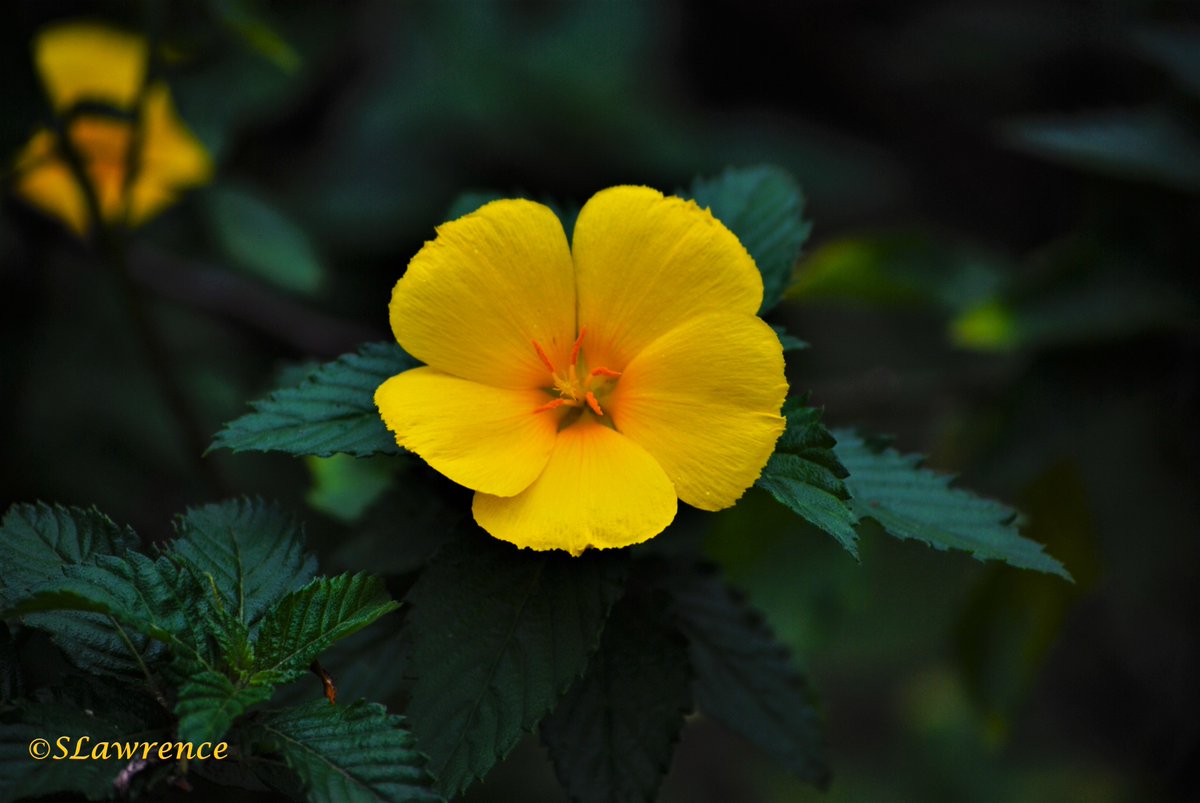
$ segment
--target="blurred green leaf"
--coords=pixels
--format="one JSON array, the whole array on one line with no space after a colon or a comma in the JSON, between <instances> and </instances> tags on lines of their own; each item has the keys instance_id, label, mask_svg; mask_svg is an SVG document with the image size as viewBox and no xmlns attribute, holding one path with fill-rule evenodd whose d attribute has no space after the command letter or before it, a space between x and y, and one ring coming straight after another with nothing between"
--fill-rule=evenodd
<instances>
[{"instance_id":1,"label":"blurred green leaf","mask_svg":"<svg viewBox=\"0 0 1200 803\"><path fill-rule=\"evenodd\" d=\"M1133 34L1133 42L1143 56L1158 64L1174 77L1182 86L1194 95L1200 97L1200 28L1194 27L1159 25L1144 27Z\"/></svg>"},{"instance_id":2,"label":"blurred green leaf","mask_svg":"<svg viewBox=\"0 0 1200 803\"><path fill-rule=\"evenodd\" d=\"M771 165L749 168L730 168L715 178L694 180L689 195L702 207L709 208L714 216L735 234L754 259L763 277L764 293L760 312L768 311L781 300L791 281L796 262L811 231L811 222L803 217L804 197L794 178L783 169Z\"/></svg>"},{"instance_id":3,"label":"blurred green leaf","mask_svg":"<svg viewBox=\"0 0 1200 803\"><path fill-rule=\"evenodd\" d=\"M239 36L249 48L273 64L285 73L293 73L299 68L301 61L299 54L258 12L248 0L212 0L211 7L219 19Z\"/></svg>"},{"instance_id":4,"label":"blurred green leaf","mask_svg":"<svg viewBox=\"0 0 1200 803\"><path fill-rule=\"evenodd\" d=\"M1010 122L1003 132L1003 140L1011 147L1086 171L1120 178L1147 181L1174 188L1193 192L1200 191L1200 138L1165 111L1155 108L1143 108L1084 113L1068 118L1023 119Z\"/></svg>"},{"instance_id":5,"label":"blurred green leaf","mask_svg":"<svg viewBox=\"0 0 1200 803\"><path fill-rule=\"evenodd\" d=\"M851 498L842 480L848 475L832 449L836 441L821 422L821 410L807 406L807 398L793 398L786 402L782 411L787 420L786 428L761 475L755 484L771 493L774 498L811 523L833 536L846 549L857 556L857 535L854 529L857 518L846 501Z\"/></svg>"},{"instance_id":6,"label":"blurred green leaf","mask_svg":"<svg viewBox=\"0 0 1200 803\"><path fill-rule=\"evenodd\" d=\"M205 208L215 237L233 263L247 272L286 290L311 295L319 289L323 280L323 267L305 232L275 207L246 190L229 187L211 187L204 192Z\"/></svg>"},{"instance_id":7,"label":"blurred green leaf","mask_svg":"<svg viewBox=\"0 0 1200 803\"><path fill-rule=\"evenodd\" d=\"M745 736L805 781L825 789L829 782L827 751L820 720L807 684L760 616L735 595L718 578L698 567L677 565L659 581L672 594L679 626L689 640L689 652L695 676L694 697L700 711Z\"/></svg>"},{"instance_id":8,"label":"blurred green leaf","mask_svg":"<svg viewBox=\"0 0 1200 803\"><path fill-rule=\"evenodd\" d=\"M770 326L776 333L779 339L784 352L805 350L810 347L809 343L790 334L782 327L777 325Z\"/></svg>"},{"instance_id":9,"label":"blurred green leaf","mask_svg":"<svg viewBox=\"0 0 1200 803\"><path fill-rule=\"evenodd\" d=\"M953 478L919 467L924 459L917 455L903 455L879 444L869 443L853 430L837 430L834 451L849 473L846 484L852 496L851 507L859 517L875 519L890 535L902 539L915 539L941 550L952 548L970 552L978 560L997 559L1017 567L1055 574L1070 581L1071 576L1058 561L1043 552L1042 545L1021 536L1016 522L1017 512L999 503L950 486Z\"/></svg>"},{"instance_id":10,"label":"blurred green leaf","mask_svg":"<svg viewBox=\"0 0 1200 803\"><path fill-rule=\"evenodd\" d=\"M309 457L304 460L313 477L313 483L305 498L311 507L345 523L353 523L359 520L367 509L384 493L391 483L393 477L395 462L384 458L356 458L341 453L327 458Z\"/></svg>"},{"instance_id":11,"label":"blurred green leaf","mask_svg":"<svg viewBox=\"0 0 1200 803\"><path fill-rule=\"evenodd\" d=\"M416 362L395 343L373 343L362 346L357 353L345 355L318 368L298 387L276 390L263 400L250 403L254 411L227 424L214 438L211 449L224 448L234 451L280 451L299 456L313 455L324 457L339 453L361 456L377 454L398 454L402 451L384 424L374 404L374 392L386 379L416 366Z\"/></svg>"},{"instance_id":12,"label":"blurred green leaf","mask_svg":"<svg viewBox=\"0 0 1200 803\"><path fill-rule=\"evenodd\" d=\"M430 789L431 781L424 768L426 761L417 748L401 717L387 714L383 706L359 700L349 705L330 705L323 701L273 712L244 728L246 739L280 755L289 767L300 777L309 799L315 803L407 803L411 801L437 801L442 799Z\"/></svg>"},{"instance_id":13,"label":"blurred green leaf","mask_svg":"<svg viewBox=\"0 0 1200 803\"><path fill-rule=\"evenodd\" d=\"M476 211L487 203L507 197L519 197L517 196L505 196L498 192L487 190L472 190L463 192L454 199L445 213L445 221L451 221Z\"/></svg>"},{"instance_id":14,"label":"blurred green leaf","mask_svg":"<svg viewBox=\"0 0 1200 803\"><path fill-rule=\"evenodd\" d=\"M583 670L597 645L611 606L622 590L626 556L621 552L587 553L577 558L560 553L528 553L476 531L443 547L409 593L405 637L412 646L411 672L415 678L407 713L442 794L455 796L512 750L523 733L535 727Z\"/></svg>"},{"instance_id":15,"label":"blurred green leaf","mask_svg":"<svg viewBox=\"0 0 1200 803\"><path fill-rule=\"evenodd\" d=\"M584 803L618 801L652 801L667 770L685 717L692 707L687 641L672 627L661 600L648 593L631 594L616 604L605 626L600 646L583 675L542 723L540 733L562 783L572 799Z\"/></svg>"}]
</instances>

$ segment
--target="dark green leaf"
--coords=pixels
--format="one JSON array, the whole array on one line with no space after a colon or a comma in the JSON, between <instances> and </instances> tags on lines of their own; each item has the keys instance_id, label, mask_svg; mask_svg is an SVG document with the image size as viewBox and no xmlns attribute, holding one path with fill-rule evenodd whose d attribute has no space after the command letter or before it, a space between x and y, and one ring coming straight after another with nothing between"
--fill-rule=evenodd
<instances>
[{"instance_id":1,"label":"dark green leaf","mask_svg":"<svg viewBox=\"0 0 1200 803\"><path fill-rule=\"evenodd\" d=\"M13 505L6 513L0 527L0 542L5 546L0 552L0 601L12 604L33 588L62 577L63 566L88 563L97 555L120 555L139 542L132 529L119 527L98 511L39 504L34 505L24 504Z\"/></svg>"},{"instance_id":2,"label":"dark green leaf","mask_svg":"<svg viewBox=\"0 0 1200 803\"><path fill-rule=\"evenodd\" d=\"M764 293L761 311L768 311L781 300L791 281L794 268L811 230L811 222L803 218L804 197L797 183L787 172L777 167L760 166L751 168L731 168L713 179L695 179L691 189L691 196L699 205L710 209L715 217L734 232L755 261L763 277Z\"/></svg>"},{"instance_id":3,"label":"dark green leaf","mask_svg":"<svg viewBox=\"0 0 1200 803\"><path fill-rule=\"evenodd\" d=\"M719 580L691 567L674 571L662 580L674 597L679 624L689 640L691 661L697 679L694 688L696 705L704 713L747 737L801 778L823 788L829 781L825 744L818 715L806 683L792 663L785 648L777 642L758 614L743 604Z\"/></svg>"},{"instance_id":4,"label":"dark green leaf","mask_svg":"<svg viewBox=\"0 0 1200 803\"><path fill-rule=\"evenodd\" d=\"M416 362L394 343L374 343L362 346L358 351L321 366L298 387L276 390L266 398L251 404L254 411L227 424L215 437L211 448L224 448L236 451L279 451L298 456L308 455L327 456L337 453L365 456L382 453L398 455L402 451L383 423L374 403L374 392L386 379L416 366Z\"/></svg>"},{"instance_id":5,"label":"dark green leaf","mask_svg":"<svg viewBox=\"0 0 1200 803\"><path fill-rule=\"evenodd\" d=\"M305 587L286 596L264 617L256 644L256 668L281 673L288 677L297 677L305 672L316 657L336 641L352 634L400 606L390 598L381 579L363 574L345 575L329 578L318 578Z\"/></svg>"},{"instance_id":6,"label":"dark green leaf","mask_svg":"<svg viewBox=\"0 0 1200 803\"><path fill-rule=\"evenodd\" d=\"M848 503L850 497L843 480L848 474L833 451L836 441L821 422L821 410L806 406L807 398L793 398L784 403L783 413L787 420L787 427L756 484L771 493L774 498L814 525L834 536L843 547L857 556L857 535L854 529L857 518Z\"/></svg>"},{"instance_id":7,"label":"dark green leaf","mask_svg":"<svg viewBox=\"0 0 1200 803\"><path fill-rule=\"evenodd\" d=\"M808 343L786 332L782 326L772 325L771 328L776 332L784 352L804 350L810 347Z\"/></svg>"},{"instance_id":8,"label":"dark green leaf","mask_svg":"<svg viewBox=\"0 0 1200 803\"><path fill-rule=\"evenodd\" d=\"M187 563L198 577L208 578L220 596L224 608L240 622L252 628L270 607L287 594L308 582L316 572L316 559L304 550L303 530L300 524L277 505L247 500L233 500L188 510L175 524L179 537L171 544L171 553Z\"/></svg>"},{"instance_id":9,"label":"dark green leaf","mask_svg":"<svg viewBox=\"0 0 1200 803\"><path fill-rule=\"evenodd\" d=\"M303 230L272 205L253 194L240 189L212 187L205 192L206 208L214 234L233 264L256 276L287 290L311 295L317 291L322 281L323 271L319 260Z\"/></svg>"},{"instance_id":10,"label":"dark green leaf","mask_svg":"<svg viewBox=\"0 0 1200 803\"><path fill-rule=\"evenodd\" d=\"M416 679L407 713L441 791L451 797L482 776L549 712L558 698L581 673L598 642L608 610L623 588L624 554L590 552L576 559L561 553L530 553L475 532L444 547L410 592L405 634L412 645L411 669Z\"/></svg>"},{"instance_id":11,"label":"dark green leaf","mask_svg":"<svg viewBox=\"0 0 1200 803\"><path fill-rule=\"evenodd\" d=\"M387 714L382 706L360 700L347 706L333 706L322 701L274 712L247 727L247 738L279 754L301 779L310 800L316 803L356 803L360 801L437 801L441 798L430 789L430 780L424 768L425 758L416 749L412 735L404 729L402 717Z\"/></svg>"},{"instance_id":12,"label":"dark green leaf","mask_svg":"<svg viewBox=\"0 0 1200 803\"><path fill-rule=\"evenodd\" d=\"M236 683L220 672L194 667L178 690L175 712L179 718L178 733L179 740L196 744L219 741L227 732L235 720L251 706L269 700L273 691L273 684L248 684Z\"/></svg>"},{"instance_id":13,"label":"dark green leaf","mask_svg":"<svg viewBox=\"0 0 1200 803\"><path fill-rule=\"evenodd\" d=\"M687 642L669 623L662 601L647 593L628 596L614 606L596 654L591 658L584 676L576 682L541 726L541 734L562 784L574 800L586 803L624 803L628 801L653 801L669 765L685 714L691 710L691 679Z\"/></svg>"},{"instance_id":14,"label":"dark green leaf","mask_svg":"<svg viewBox=\"0 0 1200 803\"><path fill-rule=\"evenodd\" d=\"M1171 74L1181 85L1195 96L1200 97L1200 30L1193 26L1158 25L1145 27L1135 33L1134 40L1138 50L1147 58L1155 62Z\"/></svg>"},{"instance_id":15,"label":"dark green leaf","mask_svg":"<svg viewBox=\"0 0 1200 803\"><path fill-rule=\"evenodd\" d=\"M999 503L950 486L952 477L921 468L922 458L869 444L855 431L841 430L835 433L838 441L835 452L850 474L846 484L852 496L851 506L859 516L873 518L890 534L898 538L919 540L939 549L958 549L970 552L978 559L1003 560L1015 566L1051 573L1070 579L1070 575L1057 560L1044 553L1041 545L1020 536L1014 510Z\"/></svg>"},{"instance_id":16,"label":"dark green leaf","mask_svg":"<svg viewBox=\"0 0 1200 803\"><path fill-rule=\"evenodd\" d=\"M1092 172L1123 178L1149 181L1184 190L1200 191L1200 140L1193 131L1162 110L1151 108L1095 112L1068 118L1021 120L1008 125L1005 139L1012 146L1050 160Z\"/></svg>"},{"instance_id":17,"label":"dark green leaf","mask_svg":"<svg viewBox=\"0 0 1200 803\"><path fill-rule=\"evenodd\" d=\"M461 193L453 200L445 214L446 221L451 221L476 211L488 203L506 197L497 192L486 190L474 190Z\"/></svg>"}]
</instances>

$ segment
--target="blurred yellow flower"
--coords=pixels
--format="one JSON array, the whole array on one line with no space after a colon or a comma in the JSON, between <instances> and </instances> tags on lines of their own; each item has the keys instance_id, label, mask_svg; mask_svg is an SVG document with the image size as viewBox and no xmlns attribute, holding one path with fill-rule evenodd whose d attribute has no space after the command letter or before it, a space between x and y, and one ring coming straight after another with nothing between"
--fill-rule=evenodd
<instances>
[{"instance_id":1,"label":"blurred yellow flower","mask_svg":"<svg viewBox=\"0 0 1200 803\"><path fill-rule=\"evenodd\" d=\"M426 365L390 378L377 389L375 402L398 443L456 482L476 491L473 508L476 521L493 536L523 547L570 551L628 546L654 537L674 519L678 499L704 510L731 506L759 475L786 423L779 413L787 391L781 346L774 332L756 315L764 292L759 271L737 238L704 208L644 187L620 186L595 194L579 213L571 246L558 219L548 207L523 200L501 200L443 226L415 257L395 287L390 306L390 323L400 345Z\"/></svg>"},{"instance_id":2,"label":"blurred yellow flower","mask_svg":"<svg viewBox=\"0 0 1200 803\"><path fill-rule=\"evenodd\" d=\"M141 37L93 23L69 23L43 30L34 41L34 59L54 111L63 119L63 130L94 190L102 217L108 222L137 226L175 201L182 190L209 181L212 169L208 154L175 113L167 85L157 81L143 87L147 65L147 45ZM55 131L44 128L36 133L16 160L15 192L33 205L63 220L77 235L87 235L91 222L85 195L73 173ZM79 104L95 104L128 114L128 118Z\"/></svg>"}]
</instances>

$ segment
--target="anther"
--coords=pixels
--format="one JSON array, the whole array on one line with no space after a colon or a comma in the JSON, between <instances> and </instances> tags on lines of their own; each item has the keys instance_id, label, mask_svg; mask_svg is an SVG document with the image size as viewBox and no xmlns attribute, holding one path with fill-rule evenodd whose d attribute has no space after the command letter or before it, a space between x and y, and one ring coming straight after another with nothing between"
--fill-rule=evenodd
<instances>
[{"instance_id":1,"label":"anther","mask_svg":"<svg viewBox=\"0 0 1200 803\"><path fill-rule=\"evenodd\" d=\"M603 411L594 395L592 391L588 391L585 398L588 405L597 415L602 416L604 415Z\"/></svg>"},{"instance_id":2,"label":"anther","mask_svg":"<svg viewBox=\"0 0 1200 803\"><path fill-rule=\"evenodd\" d=\"M531 342L543 364L547 367L552 374L555 373L555 369L552 363L543 349L537 341L531 339Z\"/></svg>"}]
</instances>

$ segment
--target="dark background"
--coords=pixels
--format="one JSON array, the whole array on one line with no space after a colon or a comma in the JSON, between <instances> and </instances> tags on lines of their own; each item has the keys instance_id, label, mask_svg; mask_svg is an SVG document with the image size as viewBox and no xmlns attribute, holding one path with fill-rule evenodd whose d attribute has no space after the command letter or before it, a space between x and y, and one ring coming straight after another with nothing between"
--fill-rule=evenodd
<instances>
[{"instance_id":1,"label":"dark background","mask_svg":"<svg viewBox=\"0 0 1200 803\"><path fill-rule=\"evenodd\" d=\"M922 452L969 487L1021 507L1027 530L1076 575L1075 585L864 532L860 562L753 491L736 509L707 519L707 548L763 610L819 690L832 742L835 780L826 797L797 784L745 742L700 719L687 728L662 797L667 801L1129 801L1194 799L1200 657L1196 646L1200 352L1196 313L1200 175L1200 25L1194 4L1179 2L803 2L621 3L615 2L89 3L23 1L0 9L0 150L14 155L47 114L28 60L30 36L45 22L86 15L152 34L181 115L215 156L215 180L131 235L130 268L187 409L168 408L100 255L7 193L0 216L0 502L43 500L96 506L152 539L167 537L174 512L234 492L278 497L304 513L316 545L335 544L356 514L354 490L388 469L253 455L196 455L177 414L209 436L301 361L330 359L366 340L386 340L389 289L462 190L493 190L574 205L613 183L644 183L669 191L730 165L781 164L803 184L815 232L798 269L799 289L776 316L813 348L788 357L794 391L810 390L830 422L895 434L899 449ZM562 798L533 740L472 794L475 800ZM980 309L1004 311L1002 337L962 338L963 322ZM232 194L269 210L267 223L222 216Z\"/></svg>"}]
</instances>

